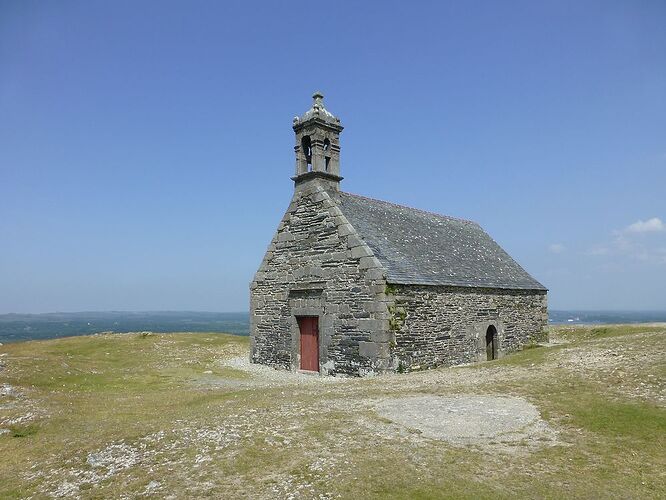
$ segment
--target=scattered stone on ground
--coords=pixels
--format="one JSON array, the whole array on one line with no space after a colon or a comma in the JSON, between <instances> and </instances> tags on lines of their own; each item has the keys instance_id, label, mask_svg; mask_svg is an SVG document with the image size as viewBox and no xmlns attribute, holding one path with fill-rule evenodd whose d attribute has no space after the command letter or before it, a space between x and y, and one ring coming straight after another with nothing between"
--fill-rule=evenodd
<instances>
[{"instance_id":1,"label":"scattered stone on ground","mask_svg":"<svg viewBox=\"0 0 666 500\"><path fill-rule=\"evenodd\" d=\"M14 387L9 384L5 383L4 383L0 385L0 397L18 397L20 393Z\"/></svg>"},{"instance_id":2,"label":"scattered stone on ground","mask_svg":"<svg viewBox=\"0 0 666 500\"><path fill-rule=\"evenodd\" d=\"M211 456L239 443L241 439L251 437L251 422L243 415L226 416L224 425L203 427L183 421L176 421L174 430L159 431L140 438L132 443L123 441L113 442L102 448L86 454L85 458L80 454L62 464L57 457L52 457L53 462L47 467L41 467L28 476L29 480L42 479L41 493L56 498L69 497L78 498L82 489L95 488L107 480L141 464L150 467L160 464L174 467L185 467L196 478L195 470L204 463L212 460ZM153 481L145 489L153 492L160 487L160 483ZM192 458L188 452L193 452Z\"/></svg>"},{"instance_id":3,"label":"scattered stone on ground","mask_svg":"<svg viewBox=\"0 0 666 500\"><path fill-rule=\"evenodd\" d=\"M151 480L147 485L144 492L144 495L148 495L156 492L157 490L161 489L161 484L159 481Z\"/></svg>"},{"instance_id":4,"label":"scattered stone on ground","mask_svg":"<svg viewBox=\"0 0 666 500\"><path fill-rule=\"evenodd\" d=\"M0 426L5 426L7 427L27 424L44 417L48 416L43 409L39 407L38 403L27 396L25 392L7 383L0 384L0 418Z\"/></svg>"},{"instance_id":5,"label":"scattered stone on ground","mask_svg":"<svg viewBox=\"0 0 666 500\"><path fill-rule=\"evenodd\" d=\"M317 373L296 372L279 369L264 365L251 363L246 355L236 357L220 359L218 362L220 366L238 370L252 376L252 379L236 381L240 385L245 385L269 387L276 387L286 385L319 385L338 384L348 382L354 380L343 376L329 377L322 377ZM228 383L229 379L223 379L219 381L224 384ZM212 380L208 383L215 384Z\"/></svg>"},{"instance_id":6,"label":"scattered stone on ground","mask_svg":"<svg viewBox=\"0 0 666 500\"><path fill-rule=\"evenodd\" d=\"M570 348L555 354L554 359L558 368L568 370L590 379L611 382L610 388L624 396L652 402L660 406L666 406L666 385L656 377L643 377L641 372L651 366L658 366L662 364L666 351L662 349L653 349L649 348L655 338L660 339L664 334L659 333L645 333L635 337L635 343L627 345L621 337L606 339L588 343L584 346Z\"/></svg>"}]
</instances>

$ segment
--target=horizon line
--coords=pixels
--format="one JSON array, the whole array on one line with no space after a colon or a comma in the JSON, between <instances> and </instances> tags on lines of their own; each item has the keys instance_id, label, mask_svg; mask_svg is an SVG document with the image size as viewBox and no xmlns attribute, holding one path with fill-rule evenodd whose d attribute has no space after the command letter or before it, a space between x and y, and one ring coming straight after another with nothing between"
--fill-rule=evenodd
<instances>
[{"instance_id":1,"label":"horizon line","mask_svg":"<svg viewBox=\"0 0 666 500\"><path fill-rule=\"evenodd\" d=\"M17 315L38 315L61 314L81 314L110 313L135 314L179 313L216 314L249 314L249 310L237 311L223 311L179 309L175 309L153 310L149 309L145 310L126 310L120 309L98 310L56 311L32 312L0 312L0 316ZM625 309L621 308L613 309L584 309L574 308L570 309L564 308L554 308L547 311L550 312L559 312L604 313L645 313L649 312L666 313L666 309Z\"/></svg>"}]
</instances>

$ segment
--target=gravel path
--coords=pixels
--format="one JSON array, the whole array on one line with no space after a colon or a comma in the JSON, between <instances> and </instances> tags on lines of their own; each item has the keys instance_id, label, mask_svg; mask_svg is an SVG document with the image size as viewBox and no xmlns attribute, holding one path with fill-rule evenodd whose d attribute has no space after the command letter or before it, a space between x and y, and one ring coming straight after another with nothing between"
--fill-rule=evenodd
<instances>
[{"instance_id":1,"label":"gravel path","mask_svg":"<svg viewBox=\"0 0 666 500\"><path fill-rule=\"evenodd\" d=\"M245 385L255 387L279 387L287 385L304 386L317 386L335 384L341 384L353 380L347 377L322 377L317 373L295 372L258 364L250 363L247 356L227 358L218 360L219 366L223 367L232 368L244 372L252 377L251 379L237 381L235 385Z\"/></svg>"}]
</instances>

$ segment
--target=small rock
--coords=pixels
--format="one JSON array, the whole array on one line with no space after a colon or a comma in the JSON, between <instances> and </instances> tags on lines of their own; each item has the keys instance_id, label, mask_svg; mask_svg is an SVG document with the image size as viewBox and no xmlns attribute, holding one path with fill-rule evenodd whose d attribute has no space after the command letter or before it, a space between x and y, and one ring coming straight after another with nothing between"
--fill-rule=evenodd
<instances>
[{"instance_id":1,"label":"small rock","mask_svg":"<svg viewBox=\"0 0 666 500\"><path fill-rule=\"evenodd\" d=\"M98 467L102 465L102 459L99 453L90 453L87 458L87 462L90 466L94 467Z\"/></svg>"},{"instance_id":2,"label":"small rock","mask_svg":"<svg viewBox=\"0 0 666 500\"><path fill-rule=\"evenodd\" d=\"M161 487L161 483L158 481L152 480L154 481L150 481L146 487L146 493L148 493L158 489Z\"/></svg>"},{"instance_id":3,"label":"small rock","mask_svg":"<svg viewBox=\"0 0 666 500\"><path fill-rule=\"evenodd\" d=\"M16 397L18 396L18 392L14 387L9 384L3 383L5 384L0 385L0 396L5 396Z\"/></svg>"}]
</instances>

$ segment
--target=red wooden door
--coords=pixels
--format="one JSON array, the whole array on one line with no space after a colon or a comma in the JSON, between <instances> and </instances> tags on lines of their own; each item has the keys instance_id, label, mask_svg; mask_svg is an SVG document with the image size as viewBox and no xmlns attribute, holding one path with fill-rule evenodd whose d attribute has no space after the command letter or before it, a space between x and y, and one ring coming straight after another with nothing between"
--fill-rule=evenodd
<instances>
[{"instance_id":1,"label":"red wooden door","mask_svg":"<svg viewBox=\"0 0 666 500\"><path fill-rule=\"evenodd\" d=\"M315 371L319 371L319 353L318 330L318 317L298 317L298 321L300 332L300 338L301 362L300 367L302 370Z\"/></svg>"}]
</instances>

